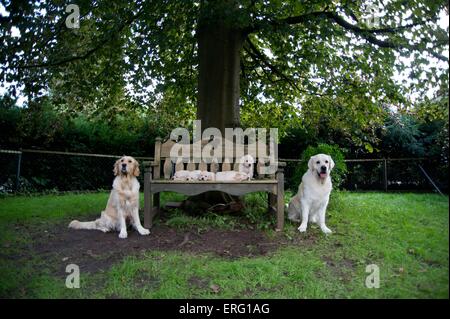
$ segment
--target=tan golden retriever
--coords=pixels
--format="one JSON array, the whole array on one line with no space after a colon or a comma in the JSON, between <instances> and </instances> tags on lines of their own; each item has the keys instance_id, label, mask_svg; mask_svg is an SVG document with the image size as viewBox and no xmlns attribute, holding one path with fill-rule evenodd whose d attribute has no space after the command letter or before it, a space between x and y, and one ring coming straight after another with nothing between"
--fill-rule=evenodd
<instances>
[{"instance_id":1,"label":"tan golden retriever","mask_svg":"<svg viewBox=\"0 0 450 319\"><path fill-rule=\"evenodd\" d=\"M127 219L135 229L142 235L149 235L149 230L142 227L139 217L139 192L140 184L136 177L140 175L139 164L133 157L128 156L124 156L114 163L114 173L115 177L109 199L105 210L101 212L101 217L94 221L82 222L75 220L69 224L69 228L80 229L90 229L99 230L104 232L113 231L120 231L119 238L128 238L126 223Z\"/></svg>"}]
</instances>

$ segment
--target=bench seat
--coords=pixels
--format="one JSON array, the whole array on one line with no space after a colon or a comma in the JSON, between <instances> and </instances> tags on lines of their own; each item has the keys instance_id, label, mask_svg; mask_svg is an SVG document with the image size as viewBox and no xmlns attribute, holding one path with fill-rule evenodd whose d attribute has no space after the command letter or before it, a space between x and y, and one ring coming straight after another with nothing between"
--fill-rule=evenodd
<instances>
[{"instance_id":1,"label":"bench seat","mask_svg":"<svg viewBox=\"0 0 450 319\"><path fill-rule=\"evenodd\" d=\"M175 143L169 140L164 143L158 138L155 144L155 161L144 163L145 168L144 181L144 224L146 228L152 228L154 216L159 212L160 198L160 192L175 192L189 196L193 196L210 191L218 191L227 193L234 196L240 196L254 192L268 192L268 210L277 214L277 225L276 230L281 231L284 226L284 175L283 168L286 163L278 163L276 173L269 175L259 174L254 180L234 182L230 181L176 181L171 179L175 171L182 169L193 170L198 169L207 170L215 172L229 170L237 168L237 161L221 164L216 169L205 163L180 163L176 164L172 163L169 157L170 147ZM263 165L264 161L259 162L255 164L257 169L259 165Z\"/></svg>"}]
</instances>

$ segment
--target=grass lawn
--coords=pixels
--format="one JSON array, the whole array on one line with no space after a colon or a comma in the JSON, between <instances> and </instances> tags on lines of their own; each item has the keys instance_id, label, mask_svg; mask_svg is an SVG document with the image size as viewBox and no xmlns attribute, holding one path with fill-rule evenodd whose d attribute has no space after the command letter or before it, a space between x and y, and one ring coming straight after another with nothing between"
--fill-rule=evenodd
<instances>
[{"instance_id":1,"label":"grass lawn","mask_svg":"<svg viewBox=\"0 0 450 319\"><path fill-rule=\"evenodd\" d=\"M150 236L128 238L135 245L147 243L170 231L173 236L191 234L201 239L208 234L254 234L265 239L263 244L274 247L264 252L231 257L201 251L201 240L185 245L189 237L172 249L140 249L139 253L128 254L126 249L115 248L121 258L107 255L112 264L100 270L81 271L81 289L68 289L65 285L65 269L60 266L71 262L64 254L83 254L83 259L93 264L104 260L105 256L82 248L69 240L58 246L46 246L70 231L65 227L71 219L90 218L97 215L105 206L108 194L104 193L73 195L0 198L0 297L5 298L278 298L449 298L449 198L431 194L400 194L335 192L332 197L328 211L328 226L335 232L327 237L313 224L304 235L297 232L297 226L287 221L284 233L273 232L274 218L265 212L265 198L260 194L247 195L245 212L239 215L225 215L189 216L176 210L166 213L163 219L156 224ZM378 265L380 272L380 289L370 289L365 287L366 267L370 264ZM123 243L115 234L93 234L97 239L95 245L100 248L104 237L104 253L108 253L108 248ZM165 193L161 202L178 200L183 197ZM81 231L69 230L76 236L92 235ZM251 252L252 247L245 248Z\"/></svg>"}]
</instances>

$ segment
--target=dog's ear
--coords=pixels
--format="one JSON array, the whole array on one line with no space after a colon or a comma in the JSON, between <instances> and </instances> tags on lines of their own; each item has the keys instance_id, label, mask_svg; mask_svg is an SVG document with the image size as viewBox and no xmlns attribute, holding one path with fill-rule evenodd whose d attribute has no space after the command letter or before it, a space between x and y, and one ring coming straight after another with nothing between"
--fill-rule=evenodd
<instances>
[{"instance_id":1,"label":"dog's ear","mask_svg":"<svg viewBox=\"0 0 450 319\"><path fill-rule=\"evenodd\" d=\"M329 169L330 171L334 168L335 164L335 163L331 157L330 155L329 157Z\"/></svg>"},{"instance_id":2,"label":"dog's ear","mask_svg":"<svg viewBox=\"0 0 450 319\"><path fill-rule=\"evenodd\" d=\"M137 177L138 175L139 177L140 173L139 165L138 161L135 160L134 162L134 166L133 175Z\"/></svg>"},{"instance_id":3,"label":"dog's ear","mask_svg":"<svg viewBox=\"0 0 450 319\"><path fill-rule=\"evenodd\" d=\"M313 171L314 171L314 156L313 156L309 159L308 164L308 168Z\"/></svg>"},{"instance_id":4,"label":"dog's ear","mask_svg":"<svg viewBox=\"0 0 450 319\"><path fill-rule=\"evenodd\" d=\"M119 174L120 170L119 167L120 159L118 159L115 163L113 168L114 176L120 175Z\"/></svg>"}]
</instances>

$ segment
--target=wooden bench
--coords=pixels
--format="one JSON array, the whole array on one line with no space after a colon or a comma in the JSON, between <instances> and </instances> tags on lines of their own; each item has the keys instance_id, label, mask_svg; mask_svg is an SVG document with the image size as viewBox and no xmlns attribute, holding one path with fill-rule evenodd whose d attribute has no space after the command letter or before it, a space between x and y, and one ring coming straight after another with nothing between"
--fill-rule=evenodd
<instances>
[{"instance_id":1,"label":"wooden bench","mask_svg":"<svg viewBox=\"0 0 450 319\"><path fill-rule=\"evenodd\" d=\"M254 167L258 174L254 174L254 179L248 181L234 182L212 181L174 181L171 178L176 171L185 169L191 171L199 169L213 172L234 170L238 171L238 159L234 158L225 160L223 163L192 163L187 160L174 164L170 157L170 151L175 142L171 140L161 143L161 139L157 137L155 145L154 161L144 163L145 168L144 179L144 224L146 228L151 228L153 224L153 220L155 216L159 211L160 201L160 193L167 191L175 192L190 196L210 191L221 191L232 195L239 196L253 192L268 192L268 208L269 212L276 212L277 216L277 225L276 230L281 231L284 226L284 175L283 168L286 163L278 162L275 174L267 175L262 174L262 166L266 166L267 159L261 160L255 159ZM192 155L192 144L189 144L190 148Z\"/></svg>"}]
</instances>

